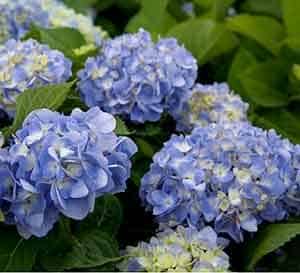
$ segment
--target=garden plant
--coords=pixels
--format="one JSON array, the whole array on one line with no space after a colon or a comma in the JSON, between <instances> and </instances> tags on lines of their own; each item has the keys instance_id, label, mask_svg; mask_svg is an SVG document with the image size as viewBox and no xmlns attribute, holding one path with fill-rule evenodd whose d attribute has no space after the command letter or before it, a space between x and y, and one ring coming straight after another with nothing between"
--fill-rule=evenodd
<instances>
[{"instance_id":1,"label":"garden plant","mask_svg":"<svg viewBox=\"0 0 300 273\"><path fill-rule=\"evenodd\" d=\"M0 0L0 271L138 271L149 272L299 271L300 217L300 0Z\"/></svg>"}]
</instances>

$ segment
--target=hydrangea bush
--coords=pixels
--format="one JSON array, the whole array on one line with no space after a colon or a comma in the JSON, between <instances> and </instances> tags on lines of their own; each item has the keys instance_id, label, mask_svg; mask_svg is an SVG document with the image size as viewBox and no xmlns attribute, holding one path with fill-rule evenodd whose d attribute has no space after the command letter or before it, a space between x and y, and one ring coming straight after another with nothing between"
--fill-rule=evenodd
<instances>
[{"instance_id":1,"label":"hydrangea bush","mask_svg":"<svg viewBox=\"0 0 300 273\"><path fill-rule=\"evenodd\" d=\"M299 21L300 6L294 1L218 0L204 1L188 0L115 1L85 0L0 0L0 271L49 271L53 272L80 271L209 272L300 271L298 254L300 227L300 127L299 108L300 78Z\"/></svg>"}]
</instances>

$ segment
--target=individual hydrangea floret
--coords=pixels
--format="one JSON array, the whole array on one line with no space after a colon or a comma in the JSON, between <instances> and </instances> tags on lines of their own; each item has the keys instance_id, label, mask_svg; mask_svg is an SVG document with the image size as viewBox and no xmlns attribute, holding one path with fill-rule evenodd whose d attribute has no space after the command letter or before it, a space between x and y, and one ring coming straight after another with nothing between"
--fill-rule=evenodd
<instances>
[{"instance_id":1,"label":"individual hydrangea floret","mask_svg":"<svg viewBox=\"0 0 300 273\"><path fill-rule=\"evenodd\" d=\"M62 2L55 0L0 0L0 11L1 15L0 20L0 43L8 40L9 39L21 39L29 30L31 25L35 24L41 27L47 28L62 27L69 27L77 29L83 34L88 42L94 43L99 46L101 45L103 38L105 38L106 34L100 27L94 26L91 17L76 13L73 9L69 8Z\"/></svg>"},{"instance_id":2,"label":"individual hydrangea floret","mask_svg":"<svg viewBox=\"0 0 300 273\"><path fill-rule=\"evenodd\" d=\"M243 231L256 232L258 224L264 221L272 222L284 219L287 215L284 202L287 192L294 183L297 175L292 163L294 146L288 140L280 138L273 130L267 131L252 126L245 122L236 122L238 123L213 124L195 129L191 135L185 137L175 135L165 144L163 149L154 156L154 161L149 172L143 177L140 190L140 196L147 209L152 211L162 225L173 226L184 224L199 228L207 224L212 224L217 233L225 233L238 242L243 240Z\"/></svg>"},{"instance_id":3,"label":"individual hydrangea floret","mask_svg":"<svg viewBox=\"0 0 300 273\"><path fill-rule=\"evenodd\" d=\"M195 7L193 2L192 2L187 1L183 3L181 7L181 9L187 16L194 17L195 15Z\"/></svg>"},{"instance_id":4,"label":"individual hydrangea floret","mask_svg":"<svg viewBox=\"0 0 300 273\"><path fill-rule=\"evenodd\" d=\"M68 59L59 51L50 49L47 45L40 44L36 41L31 39L23 42L21 41L11 40L7 41L3 46L0 46L0 108L7 112L11 117L15 115L16 100L19 94L25 90L30 88L34 88L50 84L56 84L66 82L72 74L71 70L72 64L70 60Z\"/></svg>"},{"instance_id":5,"label":"individual hydrangea floret","mask_svg":"<svg viewBox=\"0 0 300 273\"><path fill-rule=\"evenodd\" d=\"M179 226L175 231L168 229L157 234L156 237L152 237L149 243L141 242L135 247L127 247L123 254L129 257L122 262L118 267L123 271L129 272L127 271L139 272L143 271L148 272L194 272L204 271L208 272L227 271L229 268L229 258L223 249L226 245L226 240L217 237L217 235L211 227L206 227L199 231L193 228L186 228Z\"/></svg>"},{"instance_id":6,"label":"individual hydrangea floret","mask_svg":"<svg viewBox=\"0 0 300 273\"><path fill-rule=\"evenodd\" d=\"M222 84L214 83L216 84L208 85L196 84L193 89L188 98L184 103L183 109L177 119L177 130L189 132L194 128L200 126L206 126L211 123L217 123L247 121L247 111L249 106L247 103L243 102L239 95L234 94L226 83L220 83Z\"/></svg>"},{"instance_id":7,"label":"individual hydrangea floret","mask_svg":"<svg viewBox=\"0 0 300 273\"><path fill-rule=\"evenodd\" d=\"M176 40L172 39L164 39L155 45L152 41L149 33L141 29L137 34L126 34L111 40L105 41L101 55L95 58L89 58L86 63L85 68L79 72L78 76L80 80L78 87L85 103L90 107L97 106L110 113L124 116L134 122L141 123L148 121L156 121L160 119L162 113L168 108L177 107L180 101L179 95L183 96L194 83L197 73L197 67L195 59L183 48L178 46Z\"/></svg>"},{"instance_id":8,"label":"individual hydrangea floret","mask_svg":"<svg viewBox=\"0 0 300 273\"><path fill-rule=\"evenodd\" d=\"M126 182L130 175L131 165L130 159L137 149L136 145L128 138L116 136L114 132L116 121L110 114L106 113L95 107L86 112L76 109L68 117L46 109L42 109L32 112L24 121L22 129L18 130L9 151L8 161L0 164L0 174L2 178L0 189L2 199L9 203L8 209L4 210L12 223L16 224L20 234L26 238L32 235L40 237L45 236L57 220L59 213L76 220L83 220L93 209L96 198L107 193L117 193L126 190Z\"/></svg>"}]
</instances>

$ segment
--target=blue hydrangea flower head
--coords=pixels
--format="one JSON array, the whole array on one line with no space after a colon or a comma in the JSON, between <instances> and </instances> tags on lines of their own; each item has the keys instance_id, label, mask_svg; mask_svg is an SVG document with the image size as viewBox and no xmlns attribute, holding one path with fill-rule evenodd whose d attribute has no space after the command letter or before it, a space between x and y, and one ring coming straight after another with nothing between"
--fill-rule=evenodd
<instances>
[{"instance_id":1,"label":"blue hydrangea flower head","mask_svg":"<svg viewBox=\"0 0 300 273\"><path fill-rule=\"evenodd\" d=\"M292 163L296 173L296 176L293 185L289 188L285 201L288 212L292 215L296 215L299 216L300 214L300 146L299 144L295 145L293 152Z\"/></svg>"},{"instance_id":2,"label":"blue hydrangea flower head","mask_svg":"<svg viewBox=\"0 0 300 273\"><path fill-rule=\"evenodd\" d=\"M80 81L78 86L84 101L90 107L97 105L107 112L124 116L135 122L156 121L160 118L164 105L164 101L168 88L166 79L162 69L158 66L157 53L151 40L150 34L142 30L135 34L126 34L104 43L101 55L95 58L89 58L86 63L85 67L78 75Z\"/></svg>"},{"instance_id":3,"label":"blue hydrangea flower head","mask_svg":"<svg viewBox=\"0 0 300 273\"><path fill-rule=\"evenodd\" d=\"M1 178L0 189L0 207L5 219L5 223L16 226L20 235L25 238L29 238L33 234L38 237L44 237L53 227L53 226L58 219L59 212L53 205L48 198L39 193L37 188L25 180L16 178L14 167L12 163L12 158L8 149L6 148L0 150L0 174Z\"/></svg>"},{"instance_id":4,"label":"blue hydrangea flower head","mask_svg":"<svg viewBox=\"0 0 300 273\"><path fill-rule=\"evenodd\" d=\"M167 105L179 105L177 96L194 83L197 69L196 62L186 50L178 46L176 40L172 39L161 40L156 46L152 41L149 33L141 29L138 33L132 34L126 34L105 42L101 54L95 58L89 58L86 63L85 68L79 72L78 76L80 80L78 86L83 99L88 107L97 106L110 113L124 116L134 122L141 123L148 121L155 121L159 120L163 111L170 107Z\"/></svg>"},{"instance_id":5,"label":"blue hydrangea flower head","mask_svg":"<svg viewBox=\"0 0 300 273\"><path fill-rule=\"evenodd\" d=\"M43 9L41 0L0 0L0 11L1 15L0 24L0 44L10 39L20 39L26 34L30 27L31 23L36 23L43 27L49 27L49 16L46 10Z\"/></svg>"},{"instance_id":6,"label":"blue hydrangea flower head","mask_svg":"<svg viewBox=\"0 0 300 273\"><path fill-rule=\"evenodd\" d=\"M294 146L287 140L281 138L273 130L266 131L243 122L210 124L206 127L197 127L191 135L185 137L175 135L165 144L163 149L155 155L149 172L143 177L140 190L140 196L145 206L157 217L157 221L166 226L176 226L182 224L200 228L207 224L213 225L217 233L225 233L238 242L243 240L243 231L253 232L257 231L257 225L264 221L272 222L281 220L287 216L286 207L284 203L288 191L294 183L297 175L292 163Z\"/></svg>"},{"instance_id":7,"label":"blue hydrangea flower head","mask_svg":"<svg viewBox=\"0 0 300 273\"><path fill-rule=\"evenodd\" d=\"M72 73L71 70L72 64L70 60L64 57L64 55L59 51L50 49L47 45L40 44L34 40L31 39L23 42L21 41L11 40L7 41L4 45L0 46L0 107L8 113L12 117L15 113L15 107L16 99L20 93L27 89L39 87L45 85L66 82L70 77Z\"/></svg>"},{"instance_id":8,"label":"blue hydrangea flower head","mask_svg":"<svg viewBox=\"0 0 300 273\"><path fill-rule=\"evenodd\" d=\"M17 227L20 234L26 238L32 235L40 237L45 236L51 229L61 213L70 218L78 220L84 219L94 208L95 199L107 193L117 193L126 190L126 182L130 176L131 164L130 159L137 149L136 145L128 138L116 136L114 132L116 122L112 115L106 113L95 107L86 112L75 108L69 117L44 109L34 111L26 118L21 129L17 131L13 143L9 149L9 160L0 171L6 182L1 184L0 191L2 198L10 203L8 211Z\"/></svg>"},{"instance_id":9,"label":"blue hydrangea flower head","mask_svg":"<svg viewBox=\"0 0 300 273\"><path fill-rule=\"evenodd\" d=\"M160 39L156 46L158 53L158 60L162 63L170 85L171 90L168 96L167 101L167 108L170 113L175 116L180 113L184 103L189 95L190 94L190 90L194 85L197 78L197 72L198 68L196 59L192 56L190 52L186 50L183 46L180 46L175 38L167 38L165 39Z\"/></svg>"},{"instance_id":10,"label":"blue hydrangea flower head","mask_svg":"<svg viewBox=\"0 0 300 273\"><path fill-rule=\"evenodd\" d=\"M220 83L222 84L214 83L216 84L208 85L196 84L193 89L188 98L184 103L183 110L177 117L177 129L180 131L190 131L194 128L200 126L206 126L211 123L217 123L247 121L247 111L249 106L247 103L243 102L239 95L235 95L226 83Z\"/></svg>"},{"instance_id":11,"label":"blue hydrangea flower head","mask_svg":"<svg viewBox=\"0 0 300 273\"><path fill-rule=\"evenodd\" d=\"M212 272L225 271L229 269L229 258L223 249L226 245L224 240L222 238L218 238L214 230L210 227L206 227L199 231L191 227L187 228L180 226L175 230L167 229L159 233L154 237L152 237L149 243L141 242L135 247L127 247L123 254L129 257L122 262L119 266L121 271L148 272L181 272L208 271Z\"/></svg>"},{"instance_id":12,"label":"blue hydrangea flower head","mask_svg":"<svg viewBox=\"0 0 300 273\"><path fill-rule=\"evenodd\" d=\"M99 47L107 34L99 27L94 25L92 20L90 17L76 13L73 9L69 8L62 2L55 0L0 0L0 10L1 14L0 25L0 42L4 42L10 39L21 39L28 31L32 23L45 28L65 27L69 27L77 29L85 36L87 42L96 44Z\"/></svg>"}]
</instances>

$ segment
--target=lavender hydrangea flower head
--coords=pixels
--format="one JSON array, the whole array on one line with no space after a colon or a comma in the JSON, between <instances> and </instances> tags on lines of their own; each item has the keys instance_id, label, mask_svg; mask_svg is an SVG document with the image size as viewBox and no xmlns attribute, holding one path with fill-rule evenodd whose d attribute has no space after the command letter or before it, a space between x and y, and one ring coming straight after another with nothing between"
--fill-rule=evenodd
<instances>
[{"instance_id":1,"label":"lavender hydrangea flower head","mask_svg":"<svg viewBox=\"0 0 300 273\"><path fill-rule=\"evenodd\" d=\"M49 16L46 10L43 9L41 0L4 0L0 0L0 43L6 42L9 39L20 39L26 34L30 27L31 23L36 23L43 27L49 27Z\"/></svg>"},{"instance_id":2,"label":"lavender hydrangea flower head","mask_svg":"<svg viewBox=\"0 0 300 273\"><path fill-rule=\"evenodd\" d=\"M220 84L216 83L211 85L206 85L196 84L193 89L188 98L184 103L183 109L177 119L177 129L180 131L189 131L198 126L206 126L211 123L217 123L247 121L247 111L249 106L247 103L243 102L239 95L236 95L231 92L229 86L225 83Z\"/></svg>"},{"instance_id":3,"label":"lavender hydrangea flower head","mask_svg":"<svg viewBox=\"0 0 300 273\"><path fill-rule=\"evenodd\" d=\"M25 120L21 129L17 131L14 141L9 150L9 170L1 175L7 177L8 185L13 185L13 195L9 198L10 206L9 211L21 235L25 237L32 235L41 237L47 234L57 220L60 212L71 219L81 220L85 218L89 212L93 211L95 199L107 193L123 192L126 188L126 182L130 175L131 164L130 157L136 152L137 147L129 138L116 136L114 132L116 121L112 116L95 107L86 112L75 109L69 117L46 109L42 109L32 112Z\"/></svg>"},{"instance_id":4,"label":"lavender hydrangea flower head","mask_svg":"<svg viewBox=\"0 0 300 273\"><path fill-rule=\"evenodd\" d=\"M71 69L72 63L59 51L50 49L47 45L40 44L34 40L31 39L23 42L14 40L9 40L2 46L0 46L0 107L8 113L12 117L15 113L15 105L17 96L25 90L30 88L34 88L50 84L56 84L64 82L68 80L72 74Z\"/></svg>"},{"instance_id":5,"label":"lavender hydrangea flower head","mask_svg":"<svg viewBox=\"0 0 300 273\"><path fill-rule=\"evenodd\" d=\"M197 68L195 60L182 48L177 45L176 40L171 39L161 40L156 46L152 41L149 33L141 29L137 34L126 34L104 43L101 55L95 58L89 58L86 63L85 68L79 72L78 76L80 80L78 87L85 103L90 107L97 105L105 111L113 114L122 115L134 122L141 123L148 121L156 121L160 119L161 115L166 108L168 104L177 106L179 99L175 98L179 94L183 95L183 89L187 89L195 80Z\"/></svg>"},{"instance_id":6,"label":"lavender hydrangea flower head","mask_svg":"<svg viewBox=\"0 0 300 273\"><path fill-rule=\"evenodd\" d=\"M175 231L168 229L159 233L154 237L152 237L149 243L141 242L135 247L127 247L124 252L125 256L130 256L126 259L118 267L123 271L130 271L139 272L143 271L148 272L174 272L211 271L209 272L226 271L229 267L229 258L222 249L225 247L225 241L218 237L214 230L210 227L206 227L199 231L193 228L186 228L179 226Z\"/></svg>"},{"instance_id":7,"label":"lavender hydrangea flower head","mask_svg":"<svg viewBox=\"0 0 300 273\"><path fill-rule=\"evenodd\" d=\"M147 209L151 211L162 225L173 226L184 224L199 228L207 224L213 224L217 233L225 233L238 242L243 240L243 231L253 232L257 231L257 225L264 221L272 222L284 219L287 215L284 202L288 189L293 185L296 178L296 172L292 165L293 145L286 139L282 139L272 130L266 131L252 126L248 123L238 122L236 123L212 124L206 127L196 128L190 136L174 136L167 142L162 150L154 156L154 161L149 172L143 177L140 190L140 196Z\"/></svg>"}]
</instances>

